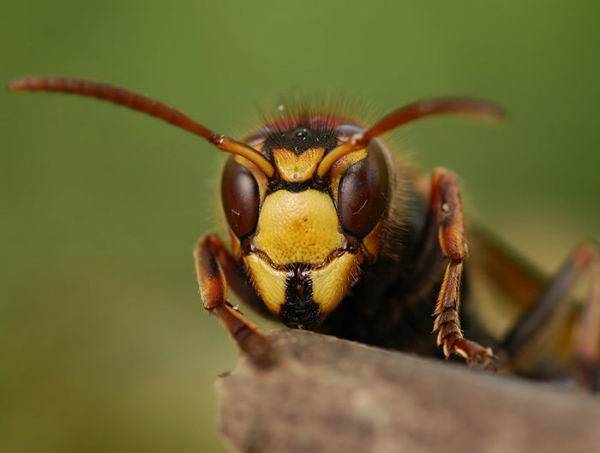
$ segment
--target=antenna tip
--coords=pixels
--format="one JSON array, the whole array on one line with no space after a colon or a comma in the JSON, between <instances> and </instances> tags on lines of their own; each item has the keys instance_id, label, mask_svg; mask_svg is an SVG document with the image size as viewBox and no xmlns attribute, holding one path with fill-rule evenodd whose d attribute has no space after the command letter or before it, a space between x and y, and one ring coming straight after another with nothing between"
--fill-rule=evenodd
<instances>
[{"instance_id":1,"label":"antenna tip","mask_svg":"<svg viewBox=\"0 0 600 453\"><path fill-rule=\"evenodd\" d=\"M498 124L502 123L507 119L508 115L507 111L500 105L486 100L468 99L464 100L458 99L458 108L453 112L460 113L468 117L491 124Z\"/></svg>"},{"instance_id":2,"label":"antenna tip","mask_svg":"<svg viewBox=\"0 0 600 453\"><path fill-rule=\"evenodd\" d=\"M483 119L489 121L493 123L499 123L503 122L508 118L508 114L504 107L498 104L486 101L481 101L481 109L479 112L475 112L475 116L479 116Z\"/></svg>"}]
</instances>

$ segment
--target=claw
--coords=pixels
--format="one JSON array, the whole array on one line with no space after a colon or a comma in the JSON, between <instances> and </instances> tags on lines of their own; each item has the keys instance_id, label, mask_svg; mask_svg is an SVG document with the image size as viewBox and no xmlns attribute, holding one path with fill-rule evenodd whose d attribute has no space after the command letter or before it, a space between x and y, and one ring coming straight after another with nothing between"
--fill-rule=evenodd
<instances>
[{"instance_id":1,"label":"claw","mask_svg":"<svg viewBox=\"0 0 600 453\"><path fill-rule=\"evenodd\" d=\"M461 338L452 345L452 352L464 358L470 368L495 372L498 368L498 358L490 347L486 348L475 342Z\"/></svg>"},{"instance_id":2,"label":"claw","mask_svg":"<svg viewBox=\"0 0 600 453\"><path fill-rule=\"evenodd\" d=\"M474 369L490 371L495 372L498 370L498 358L493 352L491 348L486 348L479 351L472 357L467 358L467 363L470 368Z\"/></svg>"}]
</instances>

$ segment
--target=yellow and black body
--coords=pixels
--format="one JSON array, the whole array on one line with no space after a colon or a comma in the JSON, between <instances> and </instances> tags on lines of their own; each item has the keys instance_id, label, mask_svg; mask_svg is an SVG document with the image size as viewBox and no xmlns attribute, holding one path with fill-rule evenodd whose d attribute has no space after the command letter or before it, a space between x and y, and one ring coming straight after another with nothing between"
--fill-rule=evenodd
<instances>
[{"instance_id":1,"label":"yellow and black body","mask_svg":"<svg viewBox=\"0 0 600 453\"><path fill-rule=\"evenodd\" d=\"M94 97L144 112L200 136L230 155L224 167L221 183L222 204L231 242L229 251L214 233L200 238L195 255L199 287L205 308L218 317L248 356L262 366L274 360L268 339L227 300L227 287L231 287L248 305L290 327L310 329L374 345L432 355L463 357L470 364L547 378L571 374L587 387L598 388L600 364L600 263L596 246L584 245L575 250L555 277L548 280L513 257L499 242L478 230L470 230L472 240L468 242L457 178L453 173L440 167L425 177L385 145L379 136L408 122L439 114L459 114L486 119L502 119L503 110L487 102L465 98L442 98L413 102L390 113L371 126L335 113L299 111L268 120L258 132L240 141L218 134L167 105L124 89L80 79L50 78L28 78L15 81L8 87L15 91L53 91ZM565 303L578 277L586 271L592 274L589 295L581 306ZM502 296L496 304L481 287L483 282ZM552 330L556 335L539 348L539 339Z\"/></svg>"},{"instance_id":2,"label":"yellow and black body","mask_svg":"<svg viewBox=\"0 0 600 453\"><path fill-rule=\"evenodd\" d=\"M231 237L233 254L241 262L261 299L272 313L290 327L315 328L322 324L347 296L350 289L359 279L364 266L374 263L379 258L382 242L394 242L390 208L396 185L391 158L386 149L376 140L366 148L354 151L338 161L327 177L319 177L316 170L326 154L350 137L348 131L358 132L357 126L327 117L322 124L316 124L308 119L266 128L263 136L255 136L251 145L262 153L274 166L276 172L268 178L241 156L231 156L224 168L222 179L222 202Z\"/></svg>"},{"instance_id":3,"label":"yellow and black body","mask_svg":"<svg viewBox=\"0 0 600 453\"><path fill-rule=\"evenodd\" d=\"M275 171L270 178L241 156L232 156L226 161L221 180L221 198L230 238L232 254L270 316L293 328L303 328L379 346L416 352L425 355L443 355L431 331L433 305L442 282L447 261L439 245L437 220L430 208L430 188L428 182L409 161L396 154L378 138L338 159L324 178L316 170L330 152L366 129L355 121L333 115L297 113L272 122L245 140L272 164ZM479 322L469 316L463 316L463 329ZM486 330L477 336L490 341ZM462 301L468 301L468 295L463 288Z\"/></svg>"}]
</instances>

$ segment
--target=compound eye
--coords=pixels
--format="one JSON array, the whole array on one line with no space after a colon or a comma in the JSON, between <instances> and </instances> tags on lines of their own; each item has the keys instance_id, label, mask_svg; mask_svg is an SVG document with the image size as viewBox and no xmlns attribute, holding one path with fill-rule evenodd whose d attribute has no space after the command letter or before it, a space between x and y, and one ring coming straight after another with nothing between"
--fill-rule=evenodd
<instances>
[{"instance_id":1,"label":"compound eye","mask_svg":"<svg viewBox=\"0 0 600 453\"><path fill-rule=\"evenodd\" d=\"M235 161L232 156L227 162L223 171L221 185L221 198L226 218L231 229L240 239L253 233L257 225L260 199L258 184L249 170Z\"/></svg>"},{"instance_id":2,"label":"compound eye","mask_svg":"<svg viewBox=\"0 0 600 453\"><path fill-rule=\"evenodd\" d=\"M361 160L350 166L342 178L338 190L338 211L342 226L345 232L360 239L365 237L374 227L385 212L389 197L389 175L386 160L379 145L374 140L367 148L368 155L365 159Z\"/></svg>"}]
</instances>

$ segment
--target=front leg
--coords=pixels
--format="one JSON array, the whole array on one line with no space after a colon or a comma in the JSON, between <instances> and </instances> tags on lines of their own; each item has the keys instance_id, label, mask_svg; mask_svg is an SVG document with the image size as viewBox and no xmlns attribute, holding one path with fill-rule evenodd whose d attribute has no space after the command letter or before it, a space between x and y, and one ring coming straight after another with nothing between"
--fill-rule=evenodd
<instances>
[{"instance_id":1,"label":"front leg","mask_svg":"<svg viewBox=\"0 0 600 453\"><path fill-rule=\"evenodd\" d=\"M467 247L463 216L462 205L456 176L451 172L441 167L433 171L432 175L430 201L431 219L436 223L438 231L438 240L443 256L448 260L443 280L438 296L434 313L435 318L433 332L437 334L437 344L441 347L446 358L453 354L461 355L469 365L485 368L495 368L494 357L491 348L485 348L477 343L464 338L460 321L460 289L462 281L463 262L467 254Z\"/></svg>"},{"instance_id":2,"label":"front leg","mask_svg":"<svg viewBox=\"0 0 600 453\"><path fill-rule=\"evenodd\" d=\"M227 300L227 282L224 266L231 276L233 270L232 266L233 260L218 237L214 234L202 237L197 244L195 252L195 262L200 294L205 309L216 315L244 353L245 352L254 363L263 367L271 364L275 358L270 342L257 328L254 324L243 316L241 312L232 306Z\"/></svg>"}]
</instances>

